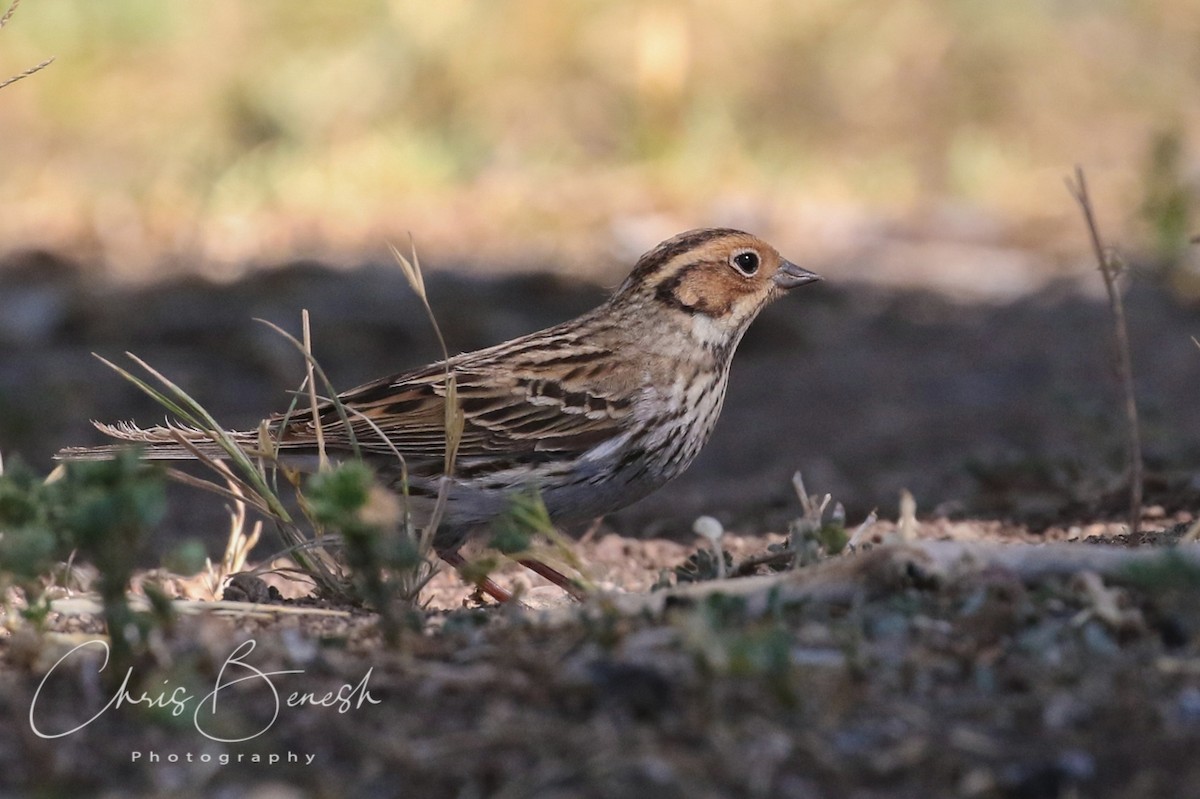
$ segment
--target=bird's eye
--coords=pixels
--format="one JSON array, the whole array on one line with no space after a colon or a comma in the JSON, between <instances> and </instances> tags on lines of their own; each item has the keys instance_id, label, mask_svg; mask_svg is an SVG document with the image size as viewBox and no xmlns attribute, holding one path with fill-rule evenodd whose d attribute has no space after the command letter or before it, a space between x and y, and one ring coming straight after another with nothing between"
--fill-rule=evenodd
<instances>
[{"instance_id":1,"label":"bird's eye","mask_svg":"<svg viewBox=\"0 0 1200 799\"><path fill-rule=\"evenodd\" d=\"M731 261L735 268L743 274L748 276L756 273L760 264L760 260L758 254L752 251L745 251L734 255Z\"/></svg>"}]
</instances>

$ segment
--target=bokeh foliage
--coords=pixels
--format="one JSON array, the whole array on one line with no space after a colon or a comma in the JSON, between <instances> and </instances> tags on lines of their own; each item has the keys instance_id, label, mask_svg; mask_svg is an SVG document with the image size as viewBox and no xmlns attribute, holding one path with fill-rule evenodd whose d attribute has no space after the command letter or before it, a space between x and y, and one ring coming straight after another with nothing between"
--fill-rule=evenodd
<instances>
[{"instance_id":1,"label":"bokeh foliage","mask_svg":"<svg viewBox=\"0 0 1200 799\"><path fill-rule=\"evenodd\" d=\"M1184 165L1197 148L1200 78L1200 6L1189 0L1111 0L1103 3L963 0L681 2L513 0L286 2L159 3L149 0L28 2L0 45L0 72L54 54L55 67L7 93L0 104L1 233L10 245L68 243L135 268L172 253L217 262L301 252L381 250L383 239L414 230L432 252L463 256L491 244L493 258L523 258L517 244L557 256L590 249L595 242L560 243L662 213L692 224L749 220L768 233L788 230L809 210L852 206L902 214L947 197L1020 221L1064 210L1059 179L1077 161L1121 184L1120 219L1134 222L1154 143L1168 134L1178 140Z\"/></svg>"}]
</instances>

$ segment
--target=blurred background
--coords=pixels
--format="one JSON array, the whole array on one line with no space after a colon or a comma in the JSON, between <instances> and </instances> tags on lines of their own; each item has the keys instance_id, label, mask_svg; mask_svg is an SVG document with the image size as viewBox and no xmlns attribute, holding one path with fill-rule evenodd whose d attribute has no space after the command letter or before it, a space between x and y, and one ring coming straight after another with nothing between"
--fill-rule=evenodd
<instances>
[{"instance_id":1,"label":"blurred background","mask_svg":"<svg viewBox=\"0 0 1200 799\"><path fill-rule=\"evenodd\" d=\"M1151 453L1175 504L1186 504L1197 453L1194 391L1200 264L1191 242L1200 190L1200 5L1193 0L792 2L495 0L163 3L156 0L27 0L0 34L0 79L54 55L52 67L0 91L0 451L43 465L57 446L95 441L88 417L156 419L153 409L87 355L133 349L193 389L234 425L279 408L301 372L298 359L249 317L266 316L295 330L300 307L313 308L318 354L344 386L434 358L433 342L386 251L414 237L453 350L481 346L574 315L602 297L646 248L683 229L718 224L752 229L829 281L772 309L745 344L719 435L692 477L628 517L630 529L702 510L752 520L790 505L790 472L804 468L811 490L832 490L860 515L911 486L925 510L1057 515L1102 497L1118 479L1122 438L1109 357L1110 329L1084 227L1062 181L1078 163L1086 167L1103 231L1135 267L1130 313Z\"/></svg>"},{"instance_id":2,"label":"blurred background","mask_svg":"<svg viewBox=\"0 0 1200 799\"><path fill-rule=\"evenodd\" d=\"M0 63L12 73L53 54L55 67L7 91L0 105L1 234L5 248L50 247L122 277L138 279L176 269L236 275L259 263L312 255L337 264L383 254L385 241L414 235L431 263L450 259L527 268L532 264L612 279L629 256L686 226L740 222L807 254L857 246L897 224L958 228L1024 242L1077 245L1080 231L1060 184L1073 163L1089 167L1108 234L1141 243L1166 232L1154 206L1169 181L1194 181L1200 89L1200 6L1189 0L988 3L976 0L814 1L587 2L451 0L435 3L372 0L163 3L152 0L27 0L0 42Z\"/></svg>"}]
</instances>

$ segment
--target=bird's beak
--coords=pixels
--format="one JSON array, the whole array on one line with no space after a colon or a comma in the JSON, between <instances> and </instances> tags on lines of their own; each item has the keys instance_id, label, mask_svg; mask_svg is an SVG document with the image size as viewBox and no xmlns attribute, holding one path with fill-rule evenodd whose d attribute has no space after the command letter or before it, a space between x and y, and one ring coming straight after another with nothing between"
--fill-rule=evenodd
<instances>
[{"instance_id":1,"label":"bird's beak","mask_svg":"<svg viewBox=\"0 0 1200 799\"><path fill-rule=\"evenodd\" d=\"M775 284L781 289L788 290L809 283L821 280L820 276L789 261L784 260L772 278Z\"/></svg>"}]
</instances>

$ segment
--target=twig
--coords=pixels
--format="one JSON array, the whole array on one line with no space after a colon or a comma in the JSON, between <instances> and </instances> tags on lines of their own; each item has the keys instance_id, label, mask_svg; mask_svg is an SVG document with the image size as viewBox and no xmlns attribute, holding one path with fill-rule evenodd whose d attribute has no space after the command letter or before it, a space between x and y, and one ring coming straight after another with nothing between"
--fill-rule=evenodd
<instances>
[{"instance_id":1,"label":"twig","mask_svg":"<svg viewBox=\"0 0 1200 799\"><path fill-rule=\"evenodd\" d=\"M0 90L20 80L28 77L40 71L48 66L55 60L51 57L34 66L29 68L18 74L10 77L0 82ZM20 0L12 0L11 4L0 18L0 30L2 30L12 17L20 3Z\"/></svg>"},{"instance_id":2,"label":"twig","mask_svg":"<svg viewBox=\"0 0 1200 799\"><path fill-rule=\"evenodd\" d=\"M1076 166L1074 181L1066 179L1067 188L1081 208L1089 232L1094 253L1104 281L1113 316L1118 375L1123 387L1125 409L1128 427L1128 449L1130 477L1130 507L1129 526L1131 535L1138 535L1141 514L1143 483L1143 465L1140 432L1124 304L1116 281L1122 269L1121 260L1113 250L1104 246L1096 222L1082 167Z\"/></svg>"},{"instance_id":3,"label":"twig","mask_svg":"<svg viewBox=\"0 0 1200 799\"><path fill-rule=\"evenodd\" d=\"M40 71L50 65L55 59L51 57L34 66L29 68L18 74L10 77L0 82L0 90L18 81L28 77Z\"/></svg>"}]
</instances>

